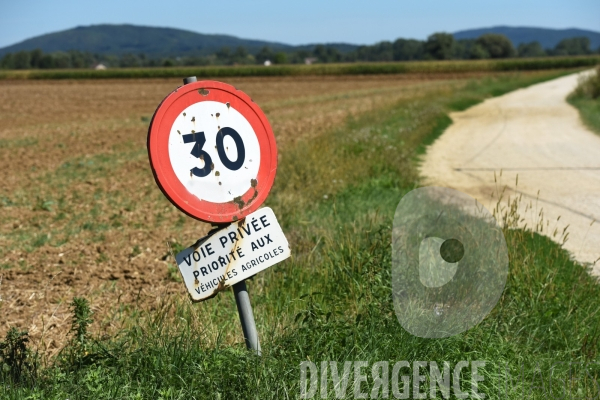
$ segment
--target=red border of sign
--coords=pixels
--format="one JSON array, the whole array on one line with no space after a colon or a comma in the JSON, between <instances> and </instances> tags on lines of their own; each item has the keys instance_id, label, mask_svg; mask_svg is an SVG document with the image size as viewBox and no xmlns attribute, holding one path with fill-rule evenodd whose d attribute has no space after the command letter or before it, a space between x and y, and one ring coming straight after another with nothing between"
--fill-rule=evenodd
<instances>
[{"instance_id":1,"label":"red border of sign","mask_svg":"<svg viewBox=\"0 0 600 400\"><path fill-rule=\"evenodd\" d=\"M177 207L189 216L206 222L225 223L236 221L257 210L267 197L275 179L277 164L277 147L271 127L265 115L249 96L230 85L215 81L198 81L180 87L168 95L159 105L155 112L149 127L147 143L150 165L157 184L166 197ZM247 119L257 136L261 154L261 160L257 176L257 186L250 189L240 197L244 204L241 208L238 202L214 203L200 199L188 191L176 176L170 161L168 149L168 141L171 129L175 120L188 106L203 101L214 101L228 103ZM201 89L208 90L206 94L200 94Z\"/></svg>"}]
</instances>

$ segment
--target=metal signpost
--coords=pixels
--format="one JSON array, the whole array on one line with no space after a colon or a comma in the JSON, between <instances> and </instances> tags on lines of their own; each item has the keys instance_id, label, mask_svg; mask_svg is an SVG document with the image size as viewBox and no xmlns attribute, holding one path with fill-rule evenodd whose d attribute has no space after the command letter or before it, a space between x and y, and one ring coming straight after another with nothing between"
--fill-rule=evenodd
<instances>
[{"instance_id":1,"label":"metal signpost","mask_svg":"<svg viewBox=\"0 0 600 400\"><path fill-rule=\"evenodd\" d=\"M214 228L208 235L176 255L177 264L192 301L203 301L232 286L247 347L260 355L260 345L245 280L259 272L289 257L290 251L288 243L271 208L259 208L266 198L274 182L277 163L277 149L273 133L264 113L247 95L229 85L214 81L197 81L195 77L184 78L184 84L166 97L155 111L148 133L148 148L150 164L157 184L168 199L183 212L192 217L213 224Z\"/></svg>"}]
</instances>

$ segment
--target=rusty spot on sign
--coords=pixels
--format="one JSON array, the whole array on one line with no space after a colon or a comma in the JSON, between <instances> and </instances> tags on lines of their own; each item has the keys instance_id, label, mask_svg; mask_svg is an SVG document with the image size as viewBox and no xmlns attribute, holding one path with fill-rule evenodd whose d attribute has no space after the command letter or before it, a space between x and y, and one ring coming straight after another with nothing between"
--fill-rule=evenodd
<instances>
[{"instance_id":1,"label":"rusty spot on sign","mask_svg":"<svg viewBox=\"0 0 600 400\"><path fill-rule=\"evenodd\" d=\"M185 111L183 114L184 118L186 115Z\"/></svg>"},{"instance_id":2,"label":"rusty spot on sign","mask_svg":"<svg viewBox=\"0 0 600 400\"><path fill-rule=\"evenodd\" d=\"M251 179L251 186L254 188L256 188L257 184L257 180L255 179Z\"/></svg>"},{"instance_id":3,"label":"rusty spot on sign","mask_svg":"<svg viewBox=\"0 0 600 400\"><path fill-rule=\"evenodd\" d=\"M216 117L219 118L220 117L220 113L216 113Z\"/></svg>"},{"instance_id":4,"label":"rusty spot on sign","mask_svg":"<svg viewBox=\"0 0 600 400\"><path fill-rule=\"evenodd\" d=\"M220 281L214 293L216 293L220 292L224 290L231 285L229 283L226 287L225 285L226 281L226 277L224 279ZM229 272L233 267L234 265L233 261L230 259L228 262L228 264L225 269L225 273L224 271L223 276L224 278ZM241 239L236 239L232 252L236 252L238 248L242 247L241 246L241 242L243 241L243 238L239 238ZM233 216L233 218L232 218L234 222L237 220L237 216Z\"/></svg>"},{"instance_id":5,"label":"rusty spot on sign","mask_svg":"<svg viewBox=\"0 0 600 400\"><path fill-rule=\"evenodd\" d=\"M209 90L202 88L198 90L199 94L203 96L207 96L209 94Z\"/></svg>"},{"instance_id":6,"label":"rusty spot on sign","mask_svg":"<svg viewBox=\"0 0 600 400\"><path fill-rule=\"evenodd\" d=\"M220 182L217 183L220 185L222 185L222 183Z\"/></svg>"},{"instance_id":7,"label":"rusty spot on sign","mask_svg":"<svg viewBox=\"0 0 600 400\"><path fill-rule=\"evenodd\" d=\"M215 176L220 176L220 172L219 171L215 171Z\"/></svg>"},{"instance_id":8,"label":"rusty spot on sign","mask_svg":"<svg viewBox=\"0 0 600 400\"><path fill-rule=\"evenodd\" d=\"M237 216L233 216L232 219L233 221L237 221L238 219L238 217ZM240 224L242 222L240 219Z\"/></svg>"},{"instance_id":9,"label":"rusty spot on sign","mask_svg":"<svg viewBox=\"0 0 600 400\"><path fill-rule=\"evenodd\" d=\"M214 163L211 163L211 171L214 170Z\"/></svg>"},{"instance_id":10,"label":"rusty spot on sign","mask_svg":"<svg viewBox=\"0 0 600 400\"><path fill-rule=\"evenodd\" d=\"M240 196L233 198L233 203L235 203L240 209L244 207L245 204L241 196Z\"/></svg>"},{"instance_id":11,"label":"rusty spot on sign","mask_svg":"<svg viewBox=\"0 0 600 400\"><path fill-rule=\"evenodd\" d=\"M254 193L253 195L247 202L248 205L255 200L258 195L258 192L255 187L254 189Z\"/></svg>"},{"instance_id":12,"label":"rusty spot on sign","mask_svg":"<svg viewBox=\"0 0 600 400\"><path fill-rule=\"evenodd\" d=\"M181 132L178 130L177 131L179 135L180 134L181 136Z\"/></svg>"},{"instance_id":13,"label":"rusty spot on sign","mask_svg":"<svg viewBox=\"0 0 600 400\"><path fill-rule=\"evenodd\" d=\"M202 154L200 154L199 159L202 159L200 160L204 161L204 155Z\"/></svg>"},{"instance_id":14,"label":"rusty spot on sign","mask_svg":"<svg viewBox=\"0 0 600 400\"><path fill-rule=\"evenodd\" d=\"M195 133L195 130L190 131L193 133Z\"/></svg>"},{"instance_id":15,"label":"rusty spot on sign","mask_svg":"<svg viewBox=\"0 0 600 400\"><path fill-rule=\"evenodd\" d=\"M190 171L190 178L194 177L193 176L193 174L191 170Z\"/></svg>"},{"instance_id":16,"label":"rusty spot on sign","mask_svg":"<svg viewBox=\"0 0 600 400\"><path fill-rule=\"evenodd\" d=\"M227 101L226 105L229 110L230 107L230 103L228 102Z\"/></svg>"}]
</instances>

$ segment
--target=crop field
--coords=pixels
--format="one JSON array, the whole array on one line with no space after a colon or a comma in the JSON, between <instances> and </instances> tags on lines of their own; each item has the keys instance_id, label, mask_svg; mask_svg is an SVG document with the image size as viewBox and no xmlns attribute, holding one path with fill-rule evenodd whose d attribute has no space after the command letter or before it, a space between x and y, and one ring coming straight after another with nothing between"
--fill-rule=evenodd
<instances>
[{"instance_id":1,"label":"crop field","mask_svg":"<svg viewBox=\"0 0 600 400\"><path fill-rule=\"evenodd\" d=\"M597 300L600 291L584 267L573 262L559 246L534 233L511 229L511 210L502 210L511 261L509 283L499 305L482 324L456 337L435 341L409 336L397 322L392 306L390 232L393 212L402 195L419 185L418 156L450 123L447 112L463 109L489 97L574 71L558 69L522 72L491 72L487 71L314 76L235 77L224 80L247 93L266 112L280 148L278 176L267 204L275 210L292 248L292 258L252 278L248 285L264 353L260 361L246 353L232 292L227 291L204 303L190 304L170 252L186 247L206 233L211 226L191 219L172 206L155 185L146 155L147 126L158 103L182 82L177 78L62 80L0 79L0 238L0 341L12 327L28 331L31 366L14 385L0 386L1 398L182 398L298 398L298 366L301 360L437 360L480 359L503 361L516 370L521 363L546 365L557 359L586 361L598 359L600 315ZM85 351L74 345L72 299L76 297L88 299L93 313ZM488 372L482 391L495 391L505 377L496 370ZM532 370L505 398L518 399L531 385ZM0 382L8 377L0 367Z\"/></svg>"},{"instance_id":2,"label":"crop field","mask_svg":"<svg viewBox=\"0 0 600 400\"><path fill-rule=\"evenodd\" d=\"M420 61L351 63L340 63L305 65L297 65L283 64L266 67L258 65L242 66L164 67L130 68L118 68L98 71L89 69L53 70L0 70L0 79L119 79L142 78L177 78L194 75L200 78L263 77L290 76L328 76L351 75L410 74L464 73L483 72L523 71L591 67L600 63L600 57L596 55L587 56L568 56L533 58L473 60Z\"/></svg>"}]
</instances>

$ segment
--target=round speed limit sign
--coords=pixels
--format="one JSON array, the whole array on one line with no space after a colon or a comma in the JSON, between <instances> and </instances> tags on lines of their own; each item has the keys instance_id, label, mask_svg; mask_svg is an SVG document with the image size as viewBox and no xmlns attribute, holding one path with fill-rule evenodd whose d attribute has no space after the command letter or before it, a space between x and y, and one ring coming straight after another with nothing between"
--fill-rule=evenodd
<instances>
[{"instance_id":1,"label":"round speed limit sign","mask_svg":"<svg viewBox=\"0 0 600 400\"><path fill-rule=\"evenodd\" d=\"M192 217L208 222L225 223L238 220L255 211L265 200L274 182L277 163L277 151L273 132L262 110L244 93L227 84L214 81L199 81L182 86L166 97L156 110L149 128L148 139L149 158L156 182L168 199L181 210Z\"/></svg>"}]
</instances>

